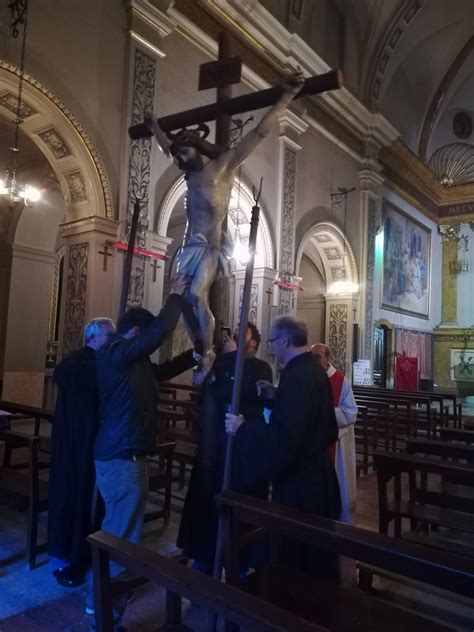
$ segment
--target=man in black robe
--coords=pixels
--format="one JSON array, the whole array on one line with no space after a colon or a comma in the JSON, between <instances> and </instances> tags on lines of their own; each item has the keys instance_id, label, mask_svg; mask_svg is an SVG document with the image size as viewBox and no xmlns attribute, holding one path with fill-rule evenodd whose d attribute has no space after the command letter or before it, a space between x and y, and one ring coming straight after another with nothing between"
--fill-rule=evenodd
<instances>
[{"instance_id":1,"label":"man in black robe","mask_svg":"<svg viewBox=\"0 0 474 632\"><path fill-rule=\"evenodd\" d=\"M193 567L207 573L212 573L216 541L218 517L214 497L221 489L223 476L226 445L226 437L224 424L225 414L231 403L237 351L236 342L238 331L233 339L229 337L224 344L223 353L217 357L214 367L214 380L211 385L204 387L203 398L210 399L202 409L207 411L212 410L210 418L203 421L198 442L198 449L185 501L177 542L177 546L181 548L188 557L194 560ZM272 372L270 366L255 356L260 343L260 335L255 325L248 323L245 342L246 357L244 361L240 407L241 411L252 424L264 425L263 401L257 394L257 383L261 380L272 381ZM266 499L269 482L262 480L256 485L242 485L240 477L232 475L231 489Z\"/></svg>"},{"instance_id":2,"label":"man in black robe","mask_svg":"<svg viewBox=\"0 0 474 632\"><path fill-rule=\"evenodd\" d=\"M337 520L340 512L340 497L337 476L327 448L337 440L338 432L329 381L325 372L307 349L307 329L304 321L284 315L273 322L270 338L277 360L285 365L281 373L279 385L275 392L271 384L259 384L260 389L265 397L272 398L272 412L268 424L248 424L242 415L226 414L226 431L235 434L234 462L241 463L239 470L242 486L257 485L263 481L271 480L273 488L273 501L277 503ZM278 547L278 559L280 563L318 576L338 580L337 556L308 545L281 538Z\"/></svg>"},{"instance_id":3,"label":"man in black robe","mask_svg":"<svg viewBox=\"0 0 474 632\"><path fill-rule=\"evenodd\" d=\"M93 443L99 426L98 409L99 402L95 361L95 353L104 345L115 331L114 322L107 318L95 318L84 329L85 346L64 358L55 369L53 378L58 387L58 393L51 435L52 451L49 483L48 520L48 551L52 573L61 586L73 587L83 583L85 570L90 560L90 552L86 540L91 531L91 509L95 475L92 454Z\"/></svg>"}]
</instances>

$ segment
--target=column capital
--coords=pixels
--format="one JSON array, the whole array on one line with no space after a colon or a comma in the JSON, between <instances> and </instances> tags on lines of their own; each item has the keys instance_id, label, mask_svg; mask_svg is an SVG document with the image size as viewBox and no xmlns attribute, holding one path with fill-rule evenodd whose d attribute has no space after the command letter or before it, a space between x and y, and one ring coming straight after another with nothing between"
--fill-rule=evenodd
<instances>
[{"instance_id":1,"label":"column capital","mask_svg":"<svg viewBox=\"0 0 474 632\"><path fill-rule=\"evenodd\" d=\"M372 166L367 166L367 165L358 171L359 179L359 188L361 192L369 192L374 194L378 196L380 187L382 187L384 181L383 177L379 174L380 168L375 168Z\"/></svg>"},{"instance_id":2,"label":"column capital","mask_svg":"<svg viewBox=\"0 0 474 632\"><path fill-rule=\"evenodd\" d=\"M309 125L304 121L302 117L296 114L287 108L279 117L279 138L283 141L291 146L295 151L299 151L301 147L297 141L300 135L308 129Z\"/></svg>"},{"instance_id":3,"label":"column capital","mask_svg":"<svg viewBox=\"0 0 474 632\"><path fill-rule=\"evenodd\" d=\"M148 247L151 251L161 255L166 255L169 246L173 241L173 239L169 237L160 235L157 233L149 232L147 241L148 243Z\"/></svg>"},{"instance_id":4,"label":"column capital","mask_svg":"<svg viewBox=\"0 0 474 632\"><path fill-rule=\"evenodd\" d=\"M119 225L119 221L97 216L90 216L90 217L78 219L60 224L60 229L64 238L75 237L73 236L79 235L83 236L89 233L93 233L102 235L108 238L117 239Z\"/></svg>"}]
</instances>

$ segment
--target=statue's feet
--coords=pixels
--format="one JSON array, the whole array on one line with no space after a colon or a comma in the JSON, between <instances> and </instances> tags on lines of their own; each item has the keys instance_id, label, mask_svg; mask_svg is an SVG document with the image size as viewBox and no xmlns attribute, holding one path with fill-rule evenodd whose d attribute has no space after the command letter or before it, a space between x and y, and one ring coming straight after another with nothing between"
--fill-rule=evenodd
<instances>
[{"instance_id":1,"label":"statue's feet","mask_svg":"<svg viewBox=\"0 0 474 632\"><path fill-rule=\"evenodd\" d=\"M203 354L199 363L198 368L194 376L193 384L198 386L202 385L210 372L213 366L216 356L215 352L211 349Z\"/></svg>"}]
</instances>

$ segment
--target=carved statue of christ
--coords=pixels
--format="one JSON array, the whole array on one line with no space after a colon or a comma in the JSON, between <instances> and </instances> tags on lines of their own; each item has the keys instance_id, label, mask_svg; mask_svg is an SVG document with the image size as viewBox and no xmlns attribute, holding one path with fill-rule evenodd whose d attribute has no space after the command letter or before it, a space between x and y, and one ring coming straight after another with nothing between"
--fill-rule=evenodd
<instances>
[{"instance_id":1,"label":"carved statue of christ","mask_svg":"<svg viewBox=\"0 0 474 632\"><path fill-rule=\"evenodd\" d=\"M205 141L208 130L202 125L197 129L184 129L168 138L158 125L155 115L147 113L146 122L165 154L171 155L178 166L185 174L187 185L186 209L187 221L183 242L177 257L177 271L192 278L186 296L190 308L184 313L186 326L197 352L201 357L195 377L195 384L202 384L212 367L215 357L213 346L215 320L209 305L209 292L218 272L226 270L226 259L231 257L232 242L221 228L227 213L237 169L278 122L279 117L302 87L305 80L299 71L288 76L281 85L282 91L278 100L262 118L258 125L248 133L236 148L226 149Z\"/></svg>"}]
</instances>

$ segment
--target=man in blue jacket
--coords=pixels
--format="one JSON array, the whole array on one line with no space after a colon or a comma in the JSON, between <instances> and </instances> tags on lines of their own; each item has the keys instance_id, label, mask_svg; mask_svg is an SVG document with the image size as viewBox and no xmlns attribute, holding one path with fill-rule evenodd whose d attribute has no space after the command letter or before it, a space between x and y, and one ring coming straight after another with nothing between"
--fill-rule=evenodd
<instances>
[{"instance_id":1,"label":"man in blue jacket","mask_svg":"<svg viewBox=\"0 0 474 632\"><path fill-rule=\"evenodd\" d=\"M184 302L183 295L189 283L184 275L176 275L169 298L158 316L154 317L148 310L141 308L130 308L117 323L117 334L96 356L100 403L100 427L94 446L94 454L97 486L105 502L105 515L101 529L135 543L139 543L144 518L148 487L146 456L156 449L158 428L156 387L154 371L149 355L159 348L175 328L182 311ZM126 601L118 599L114 602L115 628L120 630L120 616L125 609ZM89 615L95 613L91 593L87 597L86 611ZM123 569L116 564L111 564L111 576L117 576Z\"/></svg>"}]
</instances>

